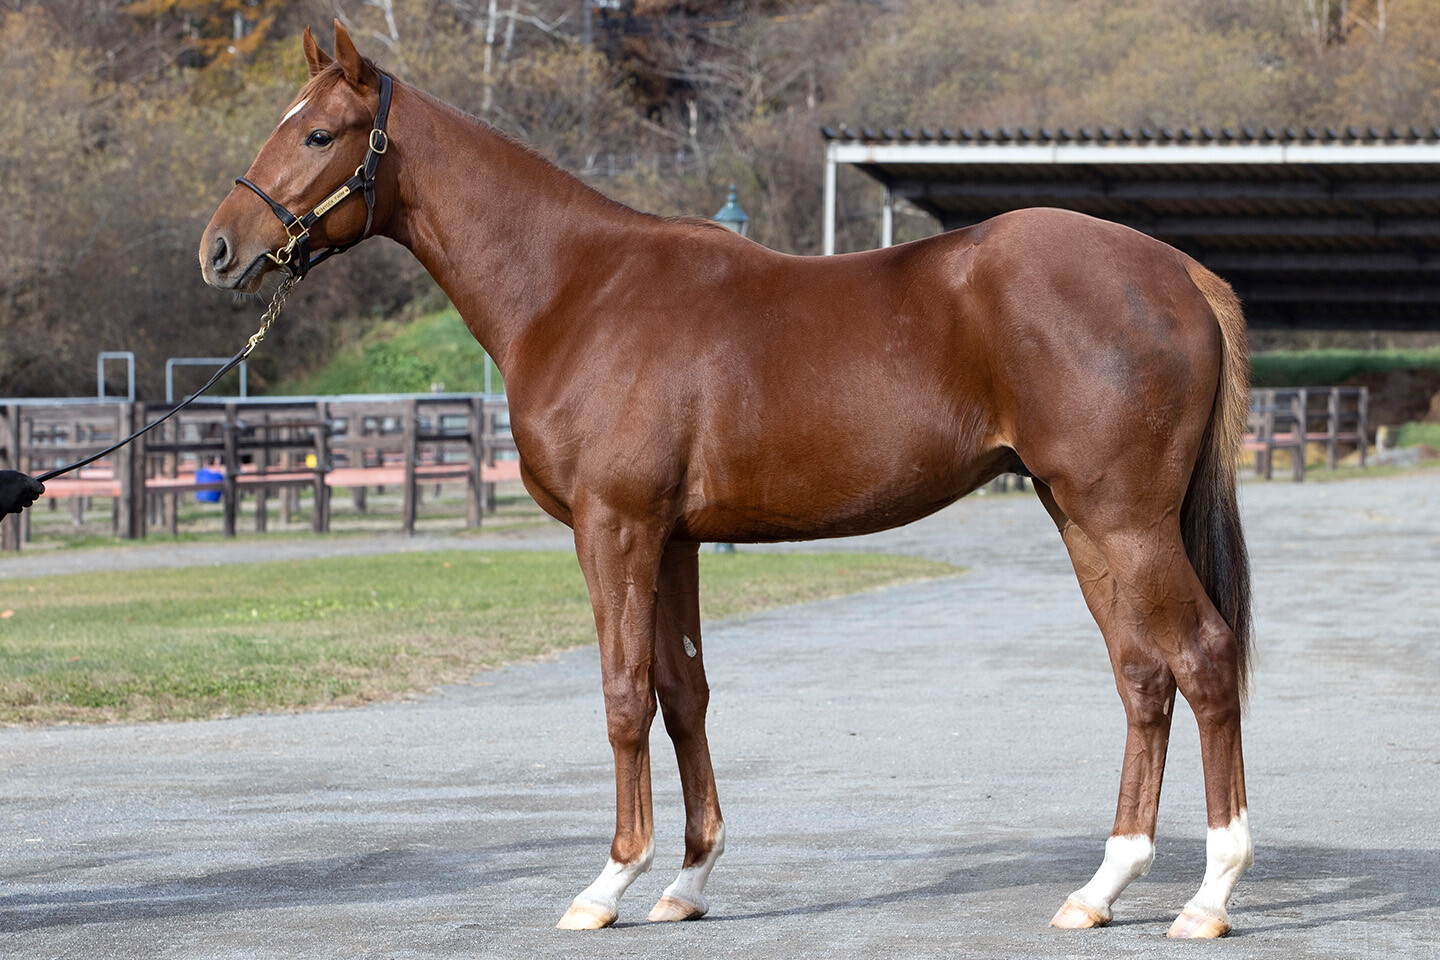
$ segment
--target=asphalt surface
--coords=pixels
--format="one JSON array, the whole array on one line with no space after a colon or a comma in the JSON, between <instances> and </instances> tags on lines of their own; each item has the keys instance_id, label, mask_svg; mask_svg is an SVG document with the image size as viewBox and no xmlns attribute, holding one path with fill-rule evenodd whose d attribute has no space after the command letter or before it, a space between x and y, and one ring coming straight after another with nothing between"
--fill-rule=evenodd
<instances>
[{"instance_id":1,"label":"asphalt surface","mask_svg":"<svg viewBox=\"0 0 1440 960\"><path fill-rule=\"evenodd\" d=\"M1435 957L1440 950L1440 472L1340 483L1246 485L1242 493L1256 573L1260 658L1244 736L1256 861L1230 905L1236 932L1220 944L1168 943L1162 934L1203 875L1205 814L1193 717L1178 704L1154 870L1119 901L1111 927L1071 933L1046 928L1053 910L1095 870L1113 811L1125 727L1103 649L1049 520L1033 497L971 498L913 527L836 546L916 553L969 565L969 573L707 626L706 653L713 691L710 730L729 845L709 884L710 916L687 925L647 925L642 918L680 864L683 821L672 753L655 725L657 868L632 886L615 929L563 934L551 926L604 863L613 813L613 786L594 648L498 670L417 701L341 712L246 717L198 724L0 730L0 956L7 958L472 957L1195 957Z\"/></svg>"}]
</instances>

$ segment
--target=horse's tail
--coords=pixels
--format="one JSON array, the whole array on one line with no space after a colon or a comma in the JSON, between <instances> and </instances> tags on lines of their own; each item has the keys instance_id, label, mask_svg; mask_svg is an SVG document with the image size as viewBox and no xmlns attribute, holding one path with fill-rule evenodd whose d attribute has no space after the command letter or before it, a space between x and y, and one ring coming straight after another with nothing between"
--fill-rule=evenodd
<instances>
[{"instance_id":1,"label":"horse's tail","mask_svg":"<svg viewBox=\"0 0 1440 960\"><path fill-rule=\"evenodd\" d=\"M1245 700L1252 647L1251 583L1247 550L1241 525L1236 494L1236 465L1246 429L1249 405L1249 365L1245 323L1240 303L1227 282L1193 260L1186 270L1208 302L1219 323L1222 339L1222 361L1216 398L1181 511L1182 536L1190 560L1206 592L1235 635L1238 647L1238 663L1241 697Z\"/></svg>"}]
</instances>

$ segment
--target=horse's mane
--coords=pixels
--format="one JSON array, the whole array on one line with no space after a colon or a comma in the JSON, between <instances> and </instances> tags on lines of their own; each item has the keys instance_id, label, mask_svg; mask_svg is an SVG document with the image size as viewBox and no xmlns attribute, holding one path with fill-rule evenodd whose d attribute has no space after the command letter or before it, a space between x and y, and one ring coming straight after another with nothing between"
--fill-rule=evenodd
<instances>
[{"instance_id":1,"label":"horse's mane","mask_svg":"<svg viewBox=\"0 0 1440 960\"><path fill-rule=\"evenodd\" d=\"M665 222L671 224L729 230L717 221L698 215L678 215L674 216L657 217Z\"/></svg>"},{"instance_id":2,"label":"horse's mane","mask_svg":"<svg viewBox=\"0 0 1440 960\"><path fill-rule=\"evenodd\" d=\"M481 118L467 112L418 88L413 89L461 117L482 127L490 134L527 154L535 160L579 182L609 204L668 223L679 225L719 229L726 229L718 223L702 216L687 215L664 217L635 210L592 187L516 136ZM292 107L307 98L322 95L344 80L344 72L338 61L333 60L305 83L290 103ZM371 58L361 56L363 65L377 75L384 72ZM392 74L392 81L399 82Z\"/></svg>"}]
</instances>

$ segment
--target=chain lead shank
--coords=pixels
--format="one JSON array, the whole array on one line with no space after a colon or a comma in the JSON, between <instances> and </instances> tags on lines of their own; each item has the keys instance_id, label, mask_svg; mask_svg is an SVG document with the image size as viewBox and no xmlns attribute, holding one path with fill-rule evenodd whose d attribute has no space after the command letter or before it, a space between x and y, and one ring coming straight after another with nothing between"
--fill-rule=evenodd
<instances>
[{"instance_id":1,"label":"chain lead shank","mask_svg":"<svg viewBox=\"0 0 1440 960\"><path fill-rule=\"evenodd\" d=\"M199 389L160 418L138 430L122 440L91 456L71 464L50 471L36 478L39 482L43 483L78 469L104 457L164 423L201 396L222 377L252 353L268 332L278 317L291 291L301 278L293 274L284 278L277 288L270 304L262 316L259 329L249 339L244 347L222 367Z\"/></svg>"},{"instance_id":2,"label":"chain lead shank","mask_svg":"<svg viewBox=\"0 0 1440 960\"><path fill-rule=\"evenodd\" d=\"M264 338L279 315L293 288L300 281L299 277L292 275L287 275L279 284L273 296L270 304L262 316L259 328L249 339L240 356L242 359L249 356Z\"/></svg>"}]
</instances>

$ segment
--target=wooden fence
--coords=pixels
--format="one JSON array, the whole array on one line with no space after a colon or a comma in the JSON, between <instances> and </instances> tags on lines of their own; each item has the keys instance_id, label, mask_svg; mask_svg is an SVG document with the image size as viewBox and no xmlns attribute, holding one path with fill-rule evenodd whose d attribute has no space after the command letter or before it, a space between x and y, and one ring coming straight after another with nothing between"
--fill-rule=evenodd
<instances>
[{"instance_id":1,"label":"wooden fence","mask_svg":"<svg viewBox=\"0 0 1440 960\"><path fill-rule=\"evenodd\" d=\"M367 490L379 486L398 487L403 491L401 529L414 533L421 484L465 484L468 494L467 525L479 527L483 513L494 509L494 482L518 477L518 461L496 457L514 451L505 400L481 395L448 394L388 397L287 398L196 404L149 434L90 467L46 484L46 497L69 499L79 520L90 497L112 497L112 530L121 538L142 539L153 524L177 533L181 497L205 490L219 490L225 535L235 535L241 498L254 497L256 530L267 529L270 497L278 497L282 518L288 523L304 488L313 491L312 529L328 532L332 492L348 487L358 509L364 510ZM36 474L94 453L142 425L157 420L171 408L126 402L27 403L0 406L0 466ZM29 513L0 526L4 549L17 549L29 535Z\"/></svg>"},{"instance_id":2,"label":"wooden fence","mask_svg":"<svg viewBox=\"0 0 1440 960\"><path fill-rule=\"evenodd\" d=\"M112 497L112 529L119 538L144 538L152 525L177 533L181 497L205 490L219 490L225 535L234 536L242 497L254 497L256 530L267 529L270 498L278 498L281 517L287 524L297 509L302 488L313 492L312 528L320 533L330 529L330 503L335 489L349 489L357 509L364 510L368 489L397 486L403 491L401 530L414 533L421 484L465 484L468 494L467 525L480 526L483 512L494 509L494 482L518 477L518 460L497 461L497 455L515 452L505 399L476 394L254 399L246 401L197 403L145 437L78 473L49 482L45 496L69 500L78 521L91 497ZM1255 454L1256 473L1271 479L1275 451L1288 452L1295 481L1305 478L1305 444L1323 444L1329 468L1336 467L1342 445L1356 448L1365 466L1369 392L1363 386L1253 390L1245 450ZM0 466L36 474L92 454L171 408L126 402L26 401L0 405ZM0 548L15 550L29 537L29 513L0 525ZM219 478L206 478L198 470L212 467Z\"/></svg>"},{"instance_id":3,"label":"wooden fence","mask_svg":"<svg viewBox=\"0 0 1440 960\"><path fill-rule=\"evenodd\" d=\"M1255 453L1255 471L1266 479L1272 479L1274 452L1289 452L1293 480L1304 481L1306 452L1307 444L1324 445L1328 469L1337 468L1341 445L1357 449L1360 467L1366 466L1369 395L1366 387L1311 387L1301 388L1252 390L1245 451Z\"/></svg>"}]
</instances>

